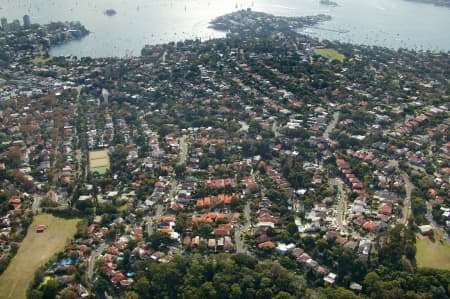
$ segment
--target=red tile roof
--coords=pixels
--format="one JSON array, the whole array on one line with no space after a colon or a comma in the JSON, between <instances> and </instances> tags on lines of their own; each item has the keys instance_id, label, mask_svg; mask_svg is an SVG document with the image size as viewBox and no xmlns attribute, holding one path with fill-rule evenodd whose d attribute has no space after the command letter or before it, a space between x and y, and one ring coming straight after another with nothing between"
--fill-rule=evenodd
<instances>
[{"instance_id":1,"label":"red tile roof","mask_svg":"<svg viewBox=\"0 0 450 299\"><path fill-rule=\"evenodd\" d=\"M277 247L276 246L273 242L269 241L262 243L258 245L258 248L269 248L273 249Z\"/></svg>"}]
</instances>

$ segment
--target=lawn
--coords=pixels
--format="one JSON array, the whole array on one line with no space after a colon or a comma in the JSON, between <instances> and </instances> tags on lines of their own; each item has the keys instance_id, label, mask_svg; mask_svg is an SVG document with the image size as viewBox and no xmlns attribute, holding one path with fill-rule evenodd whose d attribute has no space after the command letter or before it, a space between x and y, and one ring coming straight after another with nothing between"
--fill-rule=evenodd
<instances>
[{"instance_id":1,"label":"lawn","mask_svg":"<svg viewBox=\"0 0 450 299\"><path fill-rule=\"evenodd\" d=\"M93 172L97 172L100 174L104 174L110 166L109 156L107 150L99 150L95 151L91 151L89 152L90 164L90 171Z\"/></svg>"},{"instance_id":2,"label":"lawn","mask_svg":"<svg viewBox=\"0 0 450 299\"><path fill-rule=\"evenodd\" d=\"M435 234L435 242L431 241L428 237L419 236L416 243L417 252L416 255L416 260L419 268L433 268L437 269L450 270L450 245L445 240L441 242L440 239L442 238L437 234Z\"/></svg>"},{"instance_id":3,"label":"lawn","mask_svg":"<svg viewBox=\"0 0 450 299\"><path fill-rule=\"evenodd\" d=\"M316 54L326 58L329 60L336 60L342 62L344 61L345 57L345 55L341 53L334 49L330 49L326 48L324 49L316 49Z\"/></svg>"},{"instance_id":4,"label":"lawn","mask_svg":"<svg viewBox=\"0 0 450 299\"><path fill-rule=\"evenodd\" d=\"M0 277L0 298L8 298L15 299L26 298L26 291L34 276L35 271L55 254L63 250L69 239L75 234L76 230L77 219L65 220L67 219L58 218L48 214L40 214L34 217L33 221L28 230L27 235L21 244L16 255L12 260L5 272ZM42 233L36 233L36 227L42 224L47 226L46 230Z\"/></svg>"},{"instance_id":5,"label":"lawn","mask_svg":"<svg viewBox=\"0 0 450 299\"><path fill-rule=\"evenodd\" d=\"M53 57L50 57L46 58L42 56L38 57L33 58L31 62L36 65L42 64L46 64L53 59L51 58Z\"/></svg>"}]
</instances>

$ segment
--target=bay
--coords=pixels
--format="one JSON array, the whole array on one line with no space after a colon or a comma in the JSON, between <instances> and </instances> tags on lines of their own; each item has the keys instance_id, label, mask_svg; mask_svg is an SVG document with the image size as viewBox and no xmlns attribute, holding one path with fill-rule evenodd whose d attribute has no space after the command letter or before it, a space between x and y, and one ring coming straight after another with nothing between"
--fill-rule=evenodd
<instances>
[{"instance_id":1,"label":"bay","mask_svg":"<svg viewBox=\"0 0 450 299\"><path fill-rule=\"evenodd\" d=\"M399 0L335 0L340 5L336 7L321 5L319 0L94 0L0 0L0 16L8 17L8 21L21 18L25 14L30 15L32 22L44 24L53 21L80 21L92 33L80 41L73 41L52 49L51 54L56 56L65 55L100 57L115 56L121 57L139 55L144 44L157 44L194 38L207 39L224 36L226 34L208 28L210 20L218 16L241 9L250 8L254 10L284 16L300 16L326 14L332 16L332 20L321 24L314 28L306 28L303 33L322 39L337 40L350 43L383 46L394 48L409 48L421 50L450 51L450 9L442 7ZM118 13L112 17L104 14L105 9L114 9Z\"/></svg>"}]
</instances>

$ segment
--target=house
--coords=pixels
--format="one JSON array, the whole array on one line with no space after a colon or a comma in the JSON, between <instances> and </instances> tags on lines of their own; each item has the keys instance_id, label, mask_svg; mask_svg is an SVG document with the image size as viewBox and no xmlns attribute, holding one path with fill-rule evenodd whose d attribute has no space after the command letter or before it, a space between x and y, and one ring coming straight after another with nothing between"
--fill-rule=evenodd
<instances>
[{"instance_id":1,"label":"house","mask_svg":"<svg viewBox=\"0 0 450 299\"><path fill-rule=\"evenodd\" d=\"M288 252L294 249L295 248L295 244L292 243L287 245L283 243L280 243L276 248L277 253L280 255L284 255Z\"/></svg>"},{"instance_id":2,"label":"house","mask_svg":"<svg viewBox=\"0 0 450 299\"><path fill-rule=\"evenodd\" d=\"M191 238L188 234L187 236L185 236L183 240L183 244L185 247L189 247L191 244Z\"/></svg>"},{"instance_id":3,"label":"house","mask_svg":"<svg viewBox=\"0 0 450 299\"><path fill-rule=\"evenodd\" d=\"M126 278L124 274L120 272L115 273L112 277L111 280L111 281L114 285L115 284L119 283Z\"/></svg>"},{"instance_id":4,"label":"house","mask_svg":"<svg viewBox=\"0 0 450 299\"><path fill-rule=\"evenodd\" d=\"M306 261L305 265L306 264L308 267L313 268L317 268L315 267L319 266L318 262L310 258Z\"/></svg>"},{"instance_id":5,"label":"house","mask_svg":"<svg viewBox=\"0 0 450 299\"><path fill-rule=\"evenodd\" d=\"M258 222L256 225L256 227L269 227L274 228L275 226L276 225L272 222Z\"/></svg>"},{"instance_id":6,"label":"house","mask_svg":"<svg viewBox=\"0 0 450 299\"><path fill-rule=\"evenodd\" d=\"M310 259L310 256L306 253L304 253L300 255L297 259L298 262L305 263Z\"/></svg>"},{"instance_id":7,"label":"house","mask_svg":"<svg viewBox=\"0 0 450 299\"><path fill-rule=\"evenodd\" d=\"M215 248L216 246L216 240L214 239L208 239L208 247L211 248Z\"/></svg>"},{"instance_id":8,"label":"house","mask_svg":"<svg viewBox=\"0 0 450 299\"><path fill-rule=\"evenodd\" d=\"M194 237L191 241L192 246L199 245L200 243L200 238L201 237L198 236Z\"/></svg>"},{"instance_id":9,"label":"house","mask_svg":"<svg viewBox=\"0 0 450 299\"><path fill-rule=\"evenodd\" d=\"M8 201L9 204L20 204L21 202L21 200L19 196L11 196Z\"/></svg>"},{"instance_id":10,"label":"house","mask_svg":"<svg viewBox=\"0 0 450 299\"><path fill-rule=\"evenodd\" d=\"M158 251L156 252L155 252L151 255L151 259L155 261L157 261L164 257L165 255L165 253Z\"/></svg>"},{"instance_id":11,"label":"house","mask_svg":"<svg viewBox=\"0 0 450 299\"><path fill-rule=\"evenodd\" d=\"M347 242L344 246L344 247L349 249L353 251L355 251L356 247L357 249L358 243L354 241L351 241Z\"/></svg>"},{"instance_id":12,"label":"house","mask_svg":"<svg viewBox=\"0 0 450 299\"><path fill-rule=\"evenodd\" d=\"M265 248L274 249L276 248L276 246L273 242L269 241L267 242L265 242L258 245L258 248L263 249Z\"/></svg>"},{"instance_id":13,"label":"house","mask_svg":"<svg viewBox=\"0 0 450 299\"><path fill-rule=\"evenodd\" d=\"M329 273L325 278L324 276L324 281L330 284L334 284L336 280L337 276L337 275L333 273Z\"/></svg>"},{"instance_id":14,"label":"house","mask_svg":"<svg viewBox=\"0 0 450 299\"><path fill-rule=\"evenodd\" d=\"M224 246L225 250L229 251L234 249L234 246L232 241L230 237L225 237L224 242Z\"/></svg>"},{"instance_id":15,"label":"house","mask_svg":"<svg viewBox=\"0 0 450 299\"><path fill-rule=\"evenodd\" d=\"M363 287L359 284L355 282L351 282L349 288L355 292L360 293L362 291Z\"/></svg>"},{"instance_id":16,"label":"house","mask_svg":"<svg viewBox=\"0 0 450 299\"><path fill-rule=\"evenodd\" d=\"M328 270L322 266L318 265L318 266L314 268L315 272L320 275L326 275L328 272Z\"/></svg>"},{"instance_id":17,"label":"house","mask_svg":"<svg viewBox=\"0 0 450 299\"><path fill-rule=\"evenodd\" d=\"M225 236L230 235L230 231L228 229L224 228L217 228L213 230L213 234L217 236Z\"/></svg>"},{"instance_id":18,"label":"house","mask_svg":"<svg viewBox=\"0 0 450 299\"><path fill-rule=\"evenodd\" d=\"M363 225L364 228L370 231L378 231L380 228L380 222L368 221L366 221Z\"/></svg>"},{"instance_id":19,"label":"house","mask_svg":"<svg viewBox=\"0 0 450 299\"><path fill-rule=\"evenodd\" d=\"M324 239L329 240L335 239L336 242L342 245L344 245L347 241L347 239L341 236L338 232L334 231L326 231L328 232L324 235Z\"/></svg>"},{"instance_id":20,"label":"house","mask_svg":"<svg viewBox=\"0 0 450 299\"><path fill-rule=\"evenodd\" d=\"M418 227L420 231L421 234L424 235L428 235L432 234L433 230L432 226L430 225L422 225Z\"/></svg>"},{"instance_id":21,"label":"house","mask_svg":"<svg viewBox=\"0 0 450 299\"><path fill-rule=\"evenodd\" d=\"M118 248L114 246L111 246L107 248L106 251L108 253L112 255L118 255L120 252Z\"/></svg>"},{"instance_id":22,"label":"house","mask_svg":"<svg viewBox=\"0 0 450 299\"><path fill-rule=\"evenodd\" d=\"M268 237L266 233L264 232L258 236L255 240L258 244L263 243L269 241L273 240L271 239L273 238ZM259 234L259 232L256 233Z\"/></svg>"},{"instance_id":23,"label":"house","mask_svg":"<svg viewBox=\"0 0 450 299\"><path fill-rule=\"evenodd\" d=\"M383 214L388 216L392 214L393 206L393 204L388 202L385 202L380 205L379 212Z\"/></svg>"},{"instance_id":24,"label":"house","mask_svg":"<svg viewBox=\"0 0 450 299\"><path fill-rule=\"evenodd\" d=\"M75 288L77 292L79 297L84 298L88 297L89 296L89 292L87 290L84 286L80 284L76 284L75 287Z\"/></svg>"},{"instance_id":25,"label":"house","mask_svg":"<svg viewBox=\"0 0 450 299\"><path fill-rule=\"evenodd\" d=\"M292 255L296 258L297 258L303 254L304 252L304 250L300 248L294 248L291 252Z\"/></svg>"},{"instance_id":26,"label":"house","mask_svg":"<svg viewBox=\"0 0 450 299\"><path fill-rule=\"evenodd\" d=\"M367 262L369 258L372 245L370 240L361 240L359 246L358 250L360 259L365 262Z\"/></svg>"},{"instance_id":27,"label":"house","mask_svg":"<svg viewBox=\"0 0 450 299\"><path fill-rule=\"evenodd\" d=\"M37 234L38 233L41 233L45 231L46 227L46 225L38 225L36 229Z\"/></svg>"},{"instance_id":28,"label":"house","mask_svg":"<svg viewBox=\"0 0 450 299\"><path fill-rule=\"evenodd\" d=\"M130 278L120 281L120 285L124 287L130 286L134 281L132 278Z\"/></svg>"},{"instance_id":29,"label":"house","mask_svg":"<svg viewBox=\"0 0 450 299\"><path fill-rule=\"evenodd\" d=\"M11 227L7 227L5 228L1 228L0 231L0 236L4 236L4 237L8 238L11 231Z\"/></svg>"}]
</instances>

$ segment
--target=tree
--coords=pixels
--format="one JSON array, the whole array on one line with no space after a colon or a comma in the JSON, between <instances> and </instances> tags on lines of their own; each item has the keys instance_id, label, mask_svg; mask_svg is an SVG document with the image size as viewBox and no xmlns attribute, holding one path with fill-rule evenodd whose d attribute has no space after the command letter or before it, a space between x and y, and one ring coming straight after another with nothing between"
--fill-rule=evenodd
<instances>
[{"instance_id":1,"label":"tree","mask_svg":"<svg viewBox=\"0 0 450 299\"><path fill-rule=\"evenodd\" d=\"M149 295L151 287L149 282L147 278L143 277L140 277L136 282L134 286L134 288L139 295L144 298L149 297Z\"/></svg>"},{"instance_id":2,"label":"tree","mask_svg":"<svg viewBox=\"0 0 450 299\"><path fill-rule=\"evenodd\" d=\"M367 291L369 294L373 292L373 291L377 291L379 288L380 278L376 272L370 272L365 276L364 281L364 286Z\"/></svg>"},{"instance_id":3,"label":"tree","mask_svg":"<svg viewBox=\"0 0 450 299\"><path fill-rule=\"evenodd\" d=\"M134 291L127 291L125 294L125 299L139 299L140 297L138 293Z\"/></svg>"},{"instance_id":4,"label":"tree","mask_svg":"<svg viewBox=\"0 0 450 299\"><path fill-rule=\"evenodd\" d=\"M325 293L328 295L328 298L343 299L356 299L361 298L353 293L353 292L342 287L338 287L334 289L330 288L325 289Z\"/></svg>"},{"instance_id":5,"label":"tree","mask_svg":"<svg viewBox=\"0 0 450 299\"><path fill-rule=\"evenodd\" d=\"M288 224L286 228L290 235L293 236L298 232L298 229L296 224L291 222L291 223Z\"/></svg>"},{"instance_id":6,"label":"tree","mask_svg":"<svg viewBox=\"0 0 450 299\"><path fill-rule=\"evenodd\" d=\"M213 299L217 297L217 293L212 283L208 281L209 282L205 282L200 288L201 294L202 294L201 298L209 298Z\"/></svg>"},{"instance_id":7,"label":"tree","mask_svg":"<svg viewBox=\"0 0 450 299\"><path fill-rule=\"evenodd\" d=\"M42 287L42 291L43 295L42 298L45 299L51 299L55 298L59 287L58 282L52 279L49 279Z\"/></svg>"},{"instance_id":8,"label":"tree","mask_svg":"<svg viewBox=\"0 0 450 299\"><path fill-rule=\"evenodd\" d=\"M242 266L252 269L254 269L257 263L257 260L251 256L245 254L239 253L237 254L232 256L231 259L234 260L236 264Z\"/></svg>"},{"instance_id":9,"label":"tree","mask_svg":"<svg viewBox=\"0 0 450 299\"><path fill-rule=\"evenodd\" d=\"M128 151L126 147L122 144L118 144L114 149L112 153L110 158L111 164L111 168L112 172L115 172L123 168L126 163L126 159L128 155Z\"/></svg>"},{"instance_id":10,"label":"tree","mask_svg":"<svg viewBox=\"0 0 450 299\"><path fill-rule=\"evenodd\" d=\"M96 282L95 288L97 292L105 292L108 288L109 283L108 282L106 279L101 276L100 275Z\"/></svg>"},{"instance_id":11,"label":"tree","mask_svg":"<svg viewBox=\"0 0 450 299\"><path fill-rule=\"evenodd\" d=\"M412 211L416 222L418 225L427 223L426 217L425 216L427 212L427 208L425 200L419 197L414 197L411 202Z\"/></svg>"},{"instance_id":12,"label":"tree","mask_svg":"<svg viewBox=\"0 0 450 299\"><path fill-rule=\"evenodd\" d=\"M414 260L416 252L416 247L413 245L407 245L405 248L405 253L407 258L412 261L413 260Z\"/></svg>"},{"instance_id":13,"label":"tree","mask_svg":"<svg viewBox=\"0 0 450 299\"><path fill-rule=\"evenodd\" d=\"M417 185L420 190L426 190L429 188L433 187L434 184L433 179L431 176L425 175L418 180Z\"/></svg>"},{"instance_id":14,"label":"tree","mask_svg":"<svg viewBox=\"0 0 450 299\"><path fill-rule=\"evenodd\" d=\"M280 291L275 297L272 298L277 299L294 299L294 297L289 293L284 291Z\"/></svg>"},{"instance_id":15,"label":"tree","mask_svg":"<svg viewBox=\"0 0 450 299\"><path fill-rule=\"evenodd\" d=\"M239 284L235 283L231 286L230 298L233 299L240 299L242 295L242 292L240 287Z\"/></svg>"},{"instance_id":16,"label":"tree","mask_svg":"<svg viewBox=\"0 0 450 299\"><path fill-rule=\"evenodd\" d=\"M198 232L201 236L206 237L210 235L212 231L212 227L209 223L203 222L201 222L198 226Z\"/></svg>"},{"instance_id":17,"label":"tree","mask_svg":"<svg viewBox=\"0 0 450 299\"><path fill-rule=\"evenodd\" d=\"M6 153L6 160L5 162L12 168L17 168L21 162L21 152L19 147L14 146L10 148L9 149Z\"/></svg>"},{"instance_id":18,"label":"tree","mask_svg":"<svg viewBox=\"0 0 450 299\"><path fill-rule=\"evenodd\" d=\"M157 249L163 244L169 243L170 241L170 236L166 233L155 231L149 238L149 240L151 243L152 248Z\"/></svg>"},{"instance_id":19,"label":"tree","mask_svg":"<svg viewBox=\"0 0 450 299\"><path fill-rule=\"evenodd\" d=\"M273 293L271 289L270 288L267 288L263 289L259 289L256 293L256 298L258 299L262 299L273 298Z\"/></svg>"},{"instance_id":20,"label":"tree","mask_svg":"<svg viewBox=\"0 0 450 299\"><path fill-rule=\"evenodd\" d=\"M72 288L66 288L61 294L61 299L75 299L79 297L77 292ZM32 298L34 298L33 296Z\"/></svg>"},{"instance_id":21,"label":"tree","mask_svg":"<svg viewBox=\"0 0 450 299\"><path fill-rule=\"evenodd\" d=\"M175 166L174 170L176 174L176 175L178 178L183 177L183 176L185 172L185 168L186 168L185 164L180 164Z\"/></svg>"},{"instance_id":22,"label":"tree","mask_svg":"<svg viewBox=\"0 0 450 299\"><path fill-rule=\"evenodd\" d=\"M30 297L34 299L39 299L43 298L43 292L39 290L34 289L31 293L31 296Z\"/></svg>"}]
</instances>

